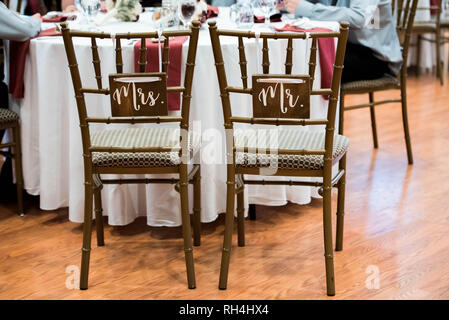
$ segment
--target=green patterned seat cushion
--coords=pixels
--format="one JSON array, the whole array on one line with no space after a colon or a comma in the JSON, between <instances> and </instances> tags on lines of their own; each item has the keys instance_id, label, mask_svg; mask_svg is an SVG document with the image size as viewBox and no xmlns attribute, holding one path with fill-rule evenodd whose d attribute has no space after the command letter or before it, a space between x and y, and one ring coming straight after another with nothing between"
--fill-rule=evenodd
<instances>
[{"instance_id":1,"label":"green patterned seat cushion","mask_svg":"<svg viewBox=\"0 0 449 320\"><path fill-rule=\"evenodd\" d=\"M237 149L236 156L236 165L250 168L265 167L270 166L270 161L277 161L278 169L304 169L319 170L323 168L324 164L324 157L320 155L285 155L267 154L262 151L258 154L255 147L269 149L269 144L265 143L270 140L270 130L250 130L252 131L236 132L235 137L235 145ZM306 149L309 150L324 150L325 136L325 132L320 132L290 129L279 129L278 132L278 142L279 149L296 150ZM333 159L337 159L346 152L349 146L349 139L344 136L336 135L334 136ZM251 148L246 152L238 152L244 147ZM267 131L264 135L260 136L260 131Z\"/></svg>"},{"instance_id":2,"label":"green patterned seat cushion","mask_svg":"<svg viewBox=\"0 0 449 320\"><path fill-rule=\"evenodd\" d=\"M372 80L363 80L351 82L346 83L342 84L342 92L346 93L366 93L374 91L386 90L391 89L396 89L400 88L400 84L398 81L398 79L390 76L386 76L381 78Z\"/></svg>"},{"instance_id":3,"label":"green patterned seat cushion","mask_svg":"<svg viewBox=\"0 0 449 320\"><path fill-rule=\"evenodd\" d=\"M0 124L3 125L10 123L12 123L19 120L19 115L16 113L8 109L0 108Z\"/></svg>"},{"instance_id":4,"label":"green patterned seat cushion","mask_svg":"<svg viewBox=\"0 0 449 320\"><path fill-rule=\"evenodd\" d=\"M134 147L138 148L147 147L179 147L179 138L180 132L178 128L132 128L128 129L104 130L91 134L91 143L93 147L115 147L130 148ZM99 167L136 168L159 167L169 167L179 165L181 161L178 152L128 152L124 153L116 152L93 152L92 157L93 165ZM191 133L189 139L189 149L190 153L198 148L200 142L199 135Z\"/></svg>"}]
</instances>

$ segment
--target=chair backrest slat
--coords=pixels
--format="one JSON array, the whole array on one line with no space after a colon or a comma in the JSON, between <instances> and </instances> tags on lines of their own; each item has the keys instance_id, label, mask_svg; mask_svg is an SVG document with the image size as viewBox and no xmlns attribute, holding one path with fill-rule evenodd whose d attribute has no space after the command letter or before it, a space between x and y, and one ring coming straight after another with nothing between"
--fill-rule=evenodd
<instances>
[{"instance_id":1,"label":"chair backrest slat","mask_svg":"<svg viewBox=\"0 0 449 320\"><path fill-rule=\"evenodd\" d=\"M98 89L102 89L102 78L101 73L100 58L99 58L97 42L95 37L92 37L91 40L92 59L93 67L94 65L95 76L97 83L97 85Z\"/></svg>"},{"instance_id":2,"label":"chair backrest slat","mask_svg":"<svg viewBox=\"0 0 449 320\"><path fill-rule=\"evenodd\" d=\"M312 90L313 86L315 77L315 73L317 60L317 38L314 38L312 41L310 57L309 62L309 74L311 78L310 84Z\"/></svg>"},{"instance_id":3,"label":"chair backrest slat","mask_svg":"<svg viewBox=\"0 0 449 320\"><path fill-rule=\"evenodd\" d=\"M248 78L247 67L247 63L243 38L244 37L239 36L238 39L239 59L239 63L241 72L241 76L243 88L248 88Z\"/></svg>"},{"instance_id":4,"label":"chair backrest slat","mask_svg":"<svg viewBox=\"0 0 449 320\"><path fill-rule=\"evenodd\" d=\"M262 47L263 55L263 61L262 65L263 67L263 73L265 74L269 74L270 67L269 52L268 42L268 38L263 38L263 49Z\"/></svg>"},{"instance_id":5,"label":"chair backrest slat","mask_svg":"<svg viewBox=\"0 0 449 320\"><path fill-rule=\"evenodd\" d=\"M288 39L288 42L286 52L285 72L285 74L286 74L290 75L292 73L293 61L292 63L293 49L293 39Z\"/></svg>"},{"instance_id":6,"label":"chair backrest slat","mask_svg":"<svg viewBox=\"0 0 449 320\"><path fill-rule=\"evenodd\" d=\"M162 72L166 72L168 71L169 61L169 49L170 51L169 37L165 38L164 43L162 58Z\"/></svg>"},{"instance_id":7,"label":"chair backrest slat","mask_svg":"<svg viewBox=\"0 0 449 320\"><path fill-rule=\"evenodd\" d=\"M147 53L146 42L146 38L142 37L141 40L139 52L139 62L138 60L139 67L139 71L141 72L145 72L147 63Z\"/></svg>"},{"instance_id":8,"label":"chair backrest slat","mask_svg":"<svg viewBox=\"0 0 449 320\"><path fill-rule=\"evenodd\" d=\"M119 73L123 73L123 64L122 51L121 42L121 38L116 38L116 50L115 48L116 54L116 72Z\"/></svg>"}]
</instances>

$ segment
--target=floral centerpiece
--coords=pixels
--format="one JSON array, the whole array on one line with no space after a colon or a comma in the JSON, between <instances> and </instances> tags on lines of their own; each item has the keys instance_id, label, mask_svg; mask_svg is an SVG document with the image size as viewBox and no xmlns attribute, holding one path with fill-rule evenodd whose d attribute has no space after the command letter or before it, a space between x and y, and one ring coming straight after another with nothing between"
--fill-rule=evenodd
<instances>
[{"instance_id":1,"label":"floral centerpiece","mask_svg":"<svg viewBox=\"0 0 449 320\"><path fill-rule=\"evenodd\" d=\"M142 12L142 7L139 0L106 0L106 6L107 12L103 18L99 22L100 25L105 23L108 20L113 17L120 20L127 22L137 21L139 18L139 16Z\"/></svg>"}]
</instances>

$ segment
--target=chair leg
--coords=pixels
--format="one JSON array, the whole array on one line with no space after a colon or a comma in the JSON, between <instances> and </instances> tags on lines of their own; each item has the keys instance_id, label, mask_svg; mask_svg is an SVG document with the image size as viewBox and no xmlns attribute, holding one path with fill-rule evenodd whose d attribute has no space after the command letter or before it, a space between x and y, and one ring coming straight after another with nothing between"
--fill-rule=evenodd
<instances>
[{"instance_id":1,"label":"chair leg","mask_svg":"<svg viewBox=\"0 0 449 320\"><path fill-rule=\"evenodd\" d=\"M21 216L24 216L23 201L23 177L22 166L21 147L20 126L18 125L13 128L13 138L16 145L14 149L14 155L15 165L16 177L17 199L18 214Z\"/></svg>"},{"instance_id":2,"label":"chair leg","mask_svg":"<svg viewBox=\"0 0 449 320\"><path fill-rule=\"evenodd\" d=\"M235 190L235 171L234 164L228 164L227 167L227 201L226 205L225 228L222 255L220 275L219 284L219 289L224 290L227 288L227 283L229 267L232 242L232 238L234 217Z\"/></svg>"},{"instance_id":3,"label":"chair leg","mask_svg":"<svg viewBox=\"0 0 449 320\"><path fill-rule=\"evenodd\" d=\"M88 287L88 278L90 258L91 246L92 224L92 196L93 198L92 186L93 182L91 177L87 177L85 184L85 193L84 214L83 237L82 257L81 262L80 288L80 289L85 291Z\"/></svg>"},{"instance_id":4,"label":"chair leg","mask_svg":"<svg viewBox=\"0 0 449 320\"><path fill-rule=\"evenodd\" d=\"M405 139L407 151L408 162L411 166L413 163L413 158L411 142L408 120L407 104L406 83L405 76L402 76L401 83L401 96L402 112L403 124Z\"/></svg>"},{"instance_id":5,"label":"chair leg","mask_svg":"<svg viewBox=\"0 0 449 320\"><path fill-rule=\"evenodd\" d=\"M102 187L96 187L94 190L95 213L96 234L97 236L97 245L100 246L104 246L104 235L103 216L101 193Z\"/></svg>"},{"instance_id":6,"label":"chair leg","mask_svg":"<svg viewBox=\"0 0 449 320\"><path fill-rule=\"evenodd\" d=\"M422 38L420 34L418 34L417 39L417 48L416 65L416 75L419 76L420 74L420 68L421 54L421 50Z\"/></svg>"},{"instance_id":7,"label":"chair leg","mask_svg":"<svg viewBox=\"0 0 449 320\"><path fill-rule=\"evenodd\" d=\"M344 113L345 111L344 106L345 108L344 101L344 95L341 91L340 96L340 101L339 118L339 134L342 135L344 134Z\"/></svg>"},{"instance_id":8,"label":"chair leg","mask_svg":"<svg viewBox=\"0 0 449 320\"><path fill-rule=\"evenodd\" d=\"M331 210L332 212L331 195L331 183L330 178L326 179L323 186L323 220L324 240L325 262L326 272L327 294L329 296L334 296L335 294L334 264L333 259L332 221Z\"/></svg>"},{"instance_id":9,"label":"chair leg","mask_svg":"<svg viewBox=\"0 0 449 320\"><path fill-rule=\"evenodd\" d=\"M238 230L238 246L240 247L244 247L245 245L245 229L244 208L244 188L242 191L237 194L237 210Z\"/></svg>"},{"instance_id":10,"label":"chair leg","mask_svg":"<svg viewBox=\"0 0 449 320\"><path fill-rule=\"evenodd\" d=\"M377 128L375 114L375 107L373 106L374 100L374 94L375 93L371 92L369 94L369 102L371 106L370 105L371 124L372 128L373 140L374 148L377 149L378 147L378 143Z\"/></svg>"},{"instance_id":11,"label":"chair leg","mask_svg":"<svg viewBox=\"0 0 449 320\"><path fill-rule=\"evenodd\" d=\"M249 204L249 219L253 221L257 220L256 219L256 205L254 204Z\"/></svg>"},{"instance_id":12,"label":"chair leg","mask_svg":"<svg viewBox=\"0 0 449 320\"><path fill-rule=\"evenodd\" d=\"M345 208L345 195L346 173L346 153L340 161L339 166L339 170L345 170L344 175L340 179L338 183L338 194L337 211L336 246L336 251L342 251L343 249L344 222Z\"/></svg>"},{"instance_id":13,"label":"chair leg","mask_svg":"<svg viewBox=\"0 0 449 320\"><path fill-rule=\"evenodd\" d=\"M188 187L189 183L188 178L187 164L183 163L180 166L180 188L181 208L182 224L182 228L184 243L184 248L186 265L188 285L188 289L192 289L196 288L193 254L192 239L190 220L189 208L188 201Z\"/></svg>"},{"instance_id":14,"label":"chair leg","mask_svg":"<svg viewBox=\"0 0 449 320\"><path fill-rule=\"evenodd\" d=\"M435 44L436 48L436 65L437 77L438 77L440 81L440 85L443 86L444 82L443 74L443 70L441 60L441 31L439 30L437 30L435 40L436 40Z\"/></svg>"},{"instance_id":15,"label":"chair leg","mask_svg":"<svg viewBox=\"0 0 449 320\"><path fill-rule=\"evenodd\" d=\"M194 246L200 246L201 242L201 169L199 168L194 178L194 193L193 216L193 224L194 242Z\"/></svg>"}]
</instances>

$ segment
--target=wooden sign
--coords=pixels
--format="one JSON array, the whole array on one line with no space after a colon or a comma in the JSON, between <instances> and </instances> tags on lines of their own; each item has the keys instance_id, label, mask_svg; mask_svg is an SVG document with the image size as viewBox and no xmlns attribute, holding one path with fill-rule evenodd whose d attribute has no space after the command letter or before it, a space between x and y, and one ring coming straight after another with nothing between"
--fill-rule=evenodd
<instances>
[{"instance_id":1,"label":"wooden sign","mask_svg":"<svg viewBox=\"0 0 449 320\"><path fill-rule=\"evenodd\" d=\"M109 77L111 105L111 112L113 117L136 116L163 116L168 115L166 73L134 73L132 74L111 74Z\"/></svg>"},{"instance_id":2,"label":"wooden sign","mask_svg":"<svg viewBox=\"0 0 449 320\"><path fill-rule=\"evenodd\" d=\"M307 75L302 76L282 75L253 75L252 79L253 111L253 117L258 118L279 118L302 119L306 119L310 118L310 77Z\"/></svg>"}]
</instances>

